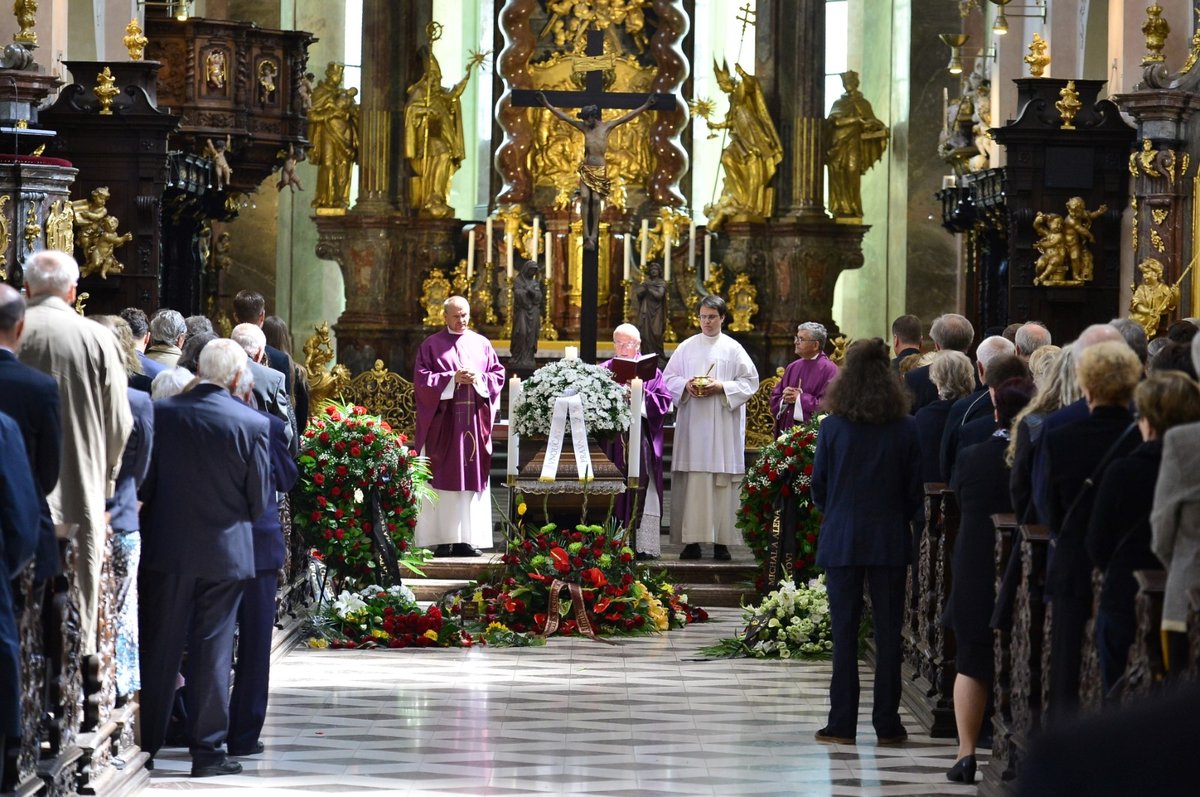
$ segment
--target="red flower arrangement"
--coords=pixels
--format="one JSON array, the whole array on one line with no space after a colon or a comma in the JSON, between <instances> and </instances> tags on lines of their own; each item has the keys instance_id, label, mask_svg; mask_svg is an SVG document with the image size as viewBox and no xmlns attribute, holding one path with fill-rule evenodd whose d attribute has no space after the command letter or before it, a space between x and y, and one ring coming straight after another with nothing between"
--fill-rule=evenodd
<instances>
[{"instance_id":1,"label":"red flower arrangement","mask_svg":"<svg viewBox=\"0 0 1200 797\"><path fill-rule=\"evenodd\" d=\"M822 516L811 499L811 481L820 417L792 428L763 448L758 459L747 472L742 484L736 524L754 555L760 571L755 586L761 594L775 587L766 585L766 568L777 502L781 499L795 501L800 521L796 529L796 552L792 576L796 584L806 583L820 573L815 561ZM789 575L784 569L780 577Z\"/></svg>"}]
</instances>

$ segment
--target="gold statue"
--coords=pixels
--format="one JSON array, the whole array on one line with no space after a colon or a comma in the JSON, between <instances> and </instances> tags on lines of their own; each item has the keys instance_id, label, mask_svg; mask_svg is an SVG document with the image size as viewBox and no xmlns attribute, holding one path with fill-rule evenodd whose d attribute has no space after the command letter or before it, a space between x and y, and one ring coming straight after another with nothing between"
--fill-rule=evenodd
<instances>
[{"instance_id":1,"label":"gold statue","mask_svg":"<svg viewBox=\"0 0 1200 797\"><path fill-rule=\"evenodd\" d=\"M258 92L258 101L260 105L264 105L275 102L277 87L278 68L272 60L263 59L259 62L257 70L259 91Z\"/></svg>"},{"instance_id":2,"label":"gold statue","mask_svg":"<svg viewBox=\"0 0 1200 797\"><path fill-rule=\"evenodd\" d=\"M344 365L338 364L327 370L334 357L331 343L329 326L326 321L314 327L315 333L304 343L305 366L307 370L311 406L315 408L345 391L350 382L350 374Z\"/></svg>"},{"instance_id":3,"label":"gold statue","mask_svg":"<svg viewBox=\"0 0 1200 797\"><path fill-rule=\"evenodd\" d=\"M1129 318L1142 326L1148 339L1156 336L1162 316L1171 312L1178 306L1180 295L1180 285L1183 279L1191 269L1191 265L1174 285L1163 283L1164 269L1162 263L1154 258L1147 258L1137 265L1143 279L1141 285L1134 286L1130 305Z\"/></svg>"},{"instance_id":4,"label":"gold statue","mask_svg":"<svg viewBox=\"0 0 1200 797\"><path fill-rule=\"evenodd\" d=\"M110 196L109 190L105 185L93 189L88 199L75 200L70 203L75 227L74 242L83 253L79 263L84 264L90 262L91 254L107 225L105 221L108 217L106 204Z\"/></svg>"},{"instance_id":5,"label":"gold statue","mask_svg":"<svg viewBox=\"0 0 1200 797\"><path fill-rule=\"evenodd\" d=\"M26 221L23 230L23 236L25 243L27 252L32 252L37 241L42 235L43 231L37 217L37 209L35 205L31 204L28 209Z\"/></svg>"},{"instance_id":6,"label":"gold statue","mask_svg":"<svg viewBox=\"0 0 1200 797\"><path fill-rule=\"evenodd\" d=\"M538 39L552 37L555 47L576 47L583 43L588 29L605 30L623 27L639 51L643 53L648 43L645 31L645 0L603 0L599 2L580 2L576 0L548 0L546 4L549 19L539 34Z\"/></svg>"},{"instance_id":7,"label":"gold statue","mask_svg":"<svg viewBox=\"0 0 1200 797\"><path fill-rule=\"evenodd\" d=\"M441 85L442 74L439 63L431 47L440 34L440 26L431 22L427 29L429 38L424 75L408 89L405 110L405 155L413 175L410 185L410 205L422 217L447 218L453 215L453 209L448 203L451 180L466 156L462 120L461 97L467 86L473 69L485 60L487 53L473 53L466 67L464 77L448 90Z\"/></svg>"},{"instance_id":8,"label":"gold statue","mask_svg":"<svg viewBox=\"0 0 1200 797\"><path fill-rule=\"evenodd\" d=\"M452 286L440 268L433 268L422 284L421 306L425 313L423 325L436 328L444 324L444 302L451 296Z\"/></svg>"},{"instance_id":9,"label":"gold statue","mask_svg":"<svg viewBox=\"0 0 1200 797\"><path fill-rule=\"evenodd\" d=\"M753 331L754 325L751 321L752 317L758 312L759 307L756 301L757 295L757 289L750 281L749 275L744 272L738 274L733 285L729 290L729 308L733 316L733 320L729 330L736 332L744 332Z\"/></svg>"},{"instance_id":10,"label":"gold statue","mask_svg":"<svg viewBox=\"0 0 1200 797\"><path fill-rule=\"evenodd\" d=\"M46 240L47 249L57 250L71 254L74 250L74 234L73 230L74 214L71 206L66 199L51 203L45 224Z\"/></svg>"},{"instance_id":11,"label":"gold statue","mask_svg":"<svg viewBox=\"0 0 1200 797\"><path fill-rule=\"evenodd\" d=\"M1096 242L1091 230L1092 221L1107 212L1107 206L1102 204L1094 211L1087 211L1082 197L1071 197L1066 204L1067 214L1063 221L1063 226L1067 255L1073 279L1080 283L1091 281L1093 277L1093 256L1089 245Z\"/></svg>"},{"instance_id":12,"label":"gold statue","mask_svg":"<svg viewBox=\"0 0 1200 797\"><path fill-rule=\"evenodd\" d=\"M13 35L13 41L22 44L38 45L38 39L34 28L36 24L36 14L38 10L37 0L15 0L13 7L14 13L20 30Z\"/></svg>"},{"instance_id":13,"label":"gold statue","mask_svg":"<svg viewBox=\"0 0 1200 797\"><path fill-rule=\"evenodd\" d=\"M1048 47L1047 43L1040 34L1035 32L1031 42L1028 47L1030 53L1021 60L1029 66L1031 77L1043 77L1045 69L1050 63L1051 59L1047 52Z\"/></svg>"},{"instance_id":14,"label":"gold statue","mask_svg":"<svg viewBox=\"0 0 1200 797\"><path fill-rule=\"evenodd\" d=\"M682 241L684 235L688 232L691 220L687 213L668 207L661 207L658 211L658 218L647 230L649 241L647 253L649 258L656 258L669 247L673 251Z\"/></svg>"},{"instance_id":15,"label":"gold statue","mask_svg":"<svg viewBox=\"0 0 1200 797\"><path fill-rule=\"evenodd\" d=\"M149 40L143 35L143 31L135 16L125 28L125 35L122 41L128 52L131 61L141 61L144 57L144 50Z\"/></svg>"},{"instance_id":16,"label":"gold statue","mask_svg":"<svg viewBox=\"0 0 1200 797\"><path fill-rule=\"evenodd\" d=\"M702 284L704 295L720 295L724 294L724 268L722 263L716 262L711 262L709 268L709 275L704 279ZM698 329L698 317L696 326Z\"/></svg>"},{"instance_id":17,"label":"gold statue","mask_svg":"<svg viewBox=\"0 0 1200 797\"><path fill-rule=\"evenodd\" d=\"M718 85L728 97L729 106L724 122L713 122L705 117L710 130L729 130L729 143L722 152L721 161L724 172L724 182L721 195L717 202L705 208L709 230L718 231L725 221L763 221L772 214L774 207L774 189L769 185L783 156L783 147L775 126L768 112L760 83L756 77L747 73L739 64L734 64L739 80L730 75L727 64L719 65L714 60L714 70ZM696 107L706 111L706 106L702 103Z\"/></svg>"},{"instance_id":18,"label":"gold statue","mask_svg":"<svg viewBox=\"0 0 1200 797\"><path fill-rule=\"evenodd\" d=\"M1073 122L1076 115L1082 108L1082 104L1075 86L1074 80L1068 80L1067 84L1060 90L1060 100L1054 105L1061 115L1062 123L1060 129L1065 130L1076 130Z\"/></svg>"},{"instance_id":19,"label":"gold statue","mask_svg":"<svg viewBox=\"0 0 1200 797\"><path fill-rule=\"evenodd\" d=\"M211 138L206 139L206 145L202 154L210 158L213 163L213 169L216 179L216 187L219 191L229 188L232 176L232 170L226 158L226 154L230 152L231 136L227 134L225 141L221 142L219 138L215 146Z\"/></svg>"},{"instance_id":20,"label":"gold statue","mask_svg":"<svg viewBox=\"0 0 1200 797\"><path fill-rule=\"evenodd\" d=\"M535 245L540 246L540 242L535 242L533 236L533 225L525 221L525 214L522 206L518 204L511 204L498 208L494 215L502 223L502 233L507 240L508 232L512 233L514 253L514 261L518 259L533 259L533 253Z\"/></svg>"},{"instance_id":21,"label":"gold statue","mask_svg":"<svg viewBox=\"0 0 1200 797\"><path fill-rule=\"evenodd\" d=\"M78 315L85 316L85 305L90 296L90 292L78 292L74 305L74 308Z\"/></svg>"},{"instance_id":22,"label":"gold statue","mask_svg":"<svg viewBox=\"0 0 1200 797\"><path fill-rule=\"evenodd\" d=\"M1192 70L1200 59L1200 6L1194 10L1197 17L1191 42L1191 47L1188 57L1180 70L1180 75L1186 75Z\"/></svg>"},{"instance_id":23,"label":"gold statue","mask_svg":"<svg viewBox=\"0 0 1200 797\"><path fill-rule=\"evenodd\" d=\"M829 356L830 360L840 366L844 363L846 352L853 339L843 335L838 335L830 341L834 349Z\"/></svg>"},{"instance_id":24,"label":"gold statue","mask_svg":"<svg viewBox=\"0 0 1200 797\"><path fill-rule=\"evenodd\" d=\"M207 87L214 90L224 90L227 80L225 51L219 47L209 51L205 57L205 79Z\"/></svg>"},{"instance_id":25,"label":"gold statue","mask_svg":"<svg viewBox=\"0 0 1200 797\"><path fill-rule=\"evenodd\" d=\"M1157 2L1147 8L1147 18L1141 29L1144 35L1147 52L1143 57L1141 62L1143 66L1165 62L1163 52L1170 30L1168 22L1161 17L1163 9Z\"/></svg>"},{"instance_id":26,"label":"gold statue","mask_svg":"<svg viewBox=\"0 0 1200 797\"><path fill-rule=\"evenodd\" d=\"M222 271L227 273L231 271L232 263L231 251L232 247L231 242L231 234L227 231L222 231L216 238L213 247L212 257L211 258L212 270L220 272Z\"/></svg>"},{"instance_id":27,"label":"gold statue","mask_svg":"<svg viewBox=\"0 0 1200 797\"><path fill-rule=\"evenodd\" d=\"M327 65L325 77L313 90L311 108L309 112L310 148L308 152L308 160L318 167L317 188L312 206L321 211L339 213L348 208L351 183L351 170L358 157L358 109L355 100L357 89L343 89L344 65L332 62Z\"/></svg>"},{"instance_id":28,"label":"gold statue","mask_svg":"<svg viewBox=\"0 0 1200 797\"><path fill-rule=\"evenodd\" d=\"M1066 268L1067 256L1063 225L1063 217L1059 214L1038 212L1033 223L1033 228L1040 237L1034 246L1040 254L1035 264L1034 285L1050 285L1057 286L1066 284Z\"/></svg>"},{"instance_id":29,"label":"gold statue","mask_svg":"<svg viewBox=\"0 0 1200 797\"><path fill-rule=\"evenodd\" d=\"M829 171L829 206L834 218L856 223L862 219L861 176L882 157L888 142L888 128L876 118L870 105L858 89L859 79L857 72L849 71L841 75L845 93L834 103L827 121L829 146L826 154Z\"/></svg>"},{"instance_id":30,"label":"gold statue","mask_svg":"<svg viewBox=\"0 0 1200 797\"><path fill-rule=\"evenodd\" d=\"M94 93L99 101L99 115L112 115L112 106L113 100L121 91L114 84L114 78L109 67L105 66L103 70L97 74L96 85Z\"/></svg>"},{"instance_id":31,"label":"gold statue","mask_svg":"<svg viewBox=\"0 0 1200 797\"><path fill-rule=\"evenodd\" d=\"M100 225L100 229L95 235L91 246L86 252L86 260L81 266L81 277L99 273L102 279L106 279L109 273L120 273L124 267L113 255L114 249L132 240L132 233L117 234L118 221L116 217L109 215L104 218Z\"/></svg>"}]
</instances>

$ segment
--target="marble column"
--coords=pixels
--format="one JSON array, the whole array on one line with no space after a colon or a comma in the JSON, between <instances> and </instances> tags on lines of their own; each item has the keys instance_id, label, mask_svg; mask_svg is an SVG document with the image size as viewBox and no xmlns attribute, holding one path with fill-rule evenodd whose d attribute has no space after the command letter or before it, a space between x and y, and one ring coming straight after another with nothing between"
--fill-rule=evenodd
<instances>
[{"instance_id":1,"label":"marble column","mask_svg":"<svg viewBox=\"0 0 1200 797\"><path fill-rule=\"evenodd\" d=\"M824 146L825 0L759 0L756 30L756 73L763 85L772 116L777 122L786 153L776 175L776 216L787 216L809 221L826 217L823 201L824 187Z\"/></svg>"},{"instance_id":2,"label":"marble column","mask_svg":"<svg viewBox=\"0 0 1200 797\"><path fill-rule=\"evenodd\" d=\"M362 76L360 98L360 159L358 198L354 208L356 212L377 213L389 210L389 185L391 152L392 94L397 89L393 76L396 71L394 43L396 36L395 18L401 11L391 0L364 0L362 12Z\"/></svg>"}]
</instances>

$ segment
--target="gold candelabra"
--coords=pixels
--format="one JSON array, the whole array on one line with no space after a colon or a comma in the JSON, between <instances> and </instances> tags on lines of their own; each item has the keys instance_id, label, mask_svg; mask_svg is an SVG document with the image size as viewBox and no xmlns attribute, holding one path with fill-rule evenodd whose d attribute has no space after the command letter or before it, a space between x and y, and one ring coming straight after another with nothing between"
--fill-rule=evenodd
<instances>
[{"instance_id":1,"label":"gold candelabra","mask_svg":"<svg viewBox=\"0 0 1200 797\"><path fill-rule=\"evenodd\" d=\"M555 341L559 340L559 335L555 327L552 319L553 299L551 288L553 282L552 278L548 277L544 279L544 310L545 316L538 336L547 341Z\"/></svg>"},{"instance_id":2,"label":"gold candelabra","mask_svg":"<svg viewBox=\"0 0 1200 797\"><path fill-rule=\"evenodd\" d=\"M514 299L514 287L512 278L506 276L507 308L503 334L505 338L511 341L513 329Z\"/></svg>"},{"instance_id":3,"label":"gold candelabra","mask_svg":"<svg viewBox=\"0 0 1200 797\"><path fill-rule=\"evenodd\" d=\"M480 286L473 291L473 297L474 303L483 308L483 322L488 325L493 325L497 323L497 319L494 307L489 275L492 274L493 265L490 261L485 264L484 270L480 273L475 275L475 282Z\"/></svg>"},{"instance_id":4,"label":"gold candelabra","mask_svg":"<svg viewBox=\"0 0 1200 797\"><path fill-rule=\"evenodd\" d=\"M624 316L626 320L634 318L634 314L633 310L634 306L634 284L632 278L626 278L622 280L622 284L624 291Z\"/></svg>"}]
</instances>

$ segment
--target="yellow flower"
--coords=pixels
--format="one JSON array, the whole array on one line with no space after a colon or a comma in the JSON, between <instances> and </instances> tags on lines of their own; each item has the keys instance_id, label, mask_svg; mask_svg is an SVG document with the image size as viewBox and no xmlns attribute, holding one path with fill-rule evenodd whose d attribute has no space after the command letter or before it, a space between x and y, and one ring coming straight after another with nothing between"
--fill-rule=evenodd
<instances>
[{"instance_id":1,"label":"yellow flower","mask_svg":"<svg viewBox=\"0 0 1200 797\"><path fill-rule=\"evenodd\" d=\"M486 627L485 633L490 633L494 631L507 632L510 630L505 624L498 622L492 622Z\"/></svg>"},{"instance_id":2,"label":"yellow flower","mask_svg":"<svg viewBox=\"0 0 1200 797\"><path fill-rule=\"evenodd\" d=\"M432 629L428 629L423 635L424 637L429 639L432 641L438 641L438 632Z\"/></svg>"},{"instance_id":3,"label":"yellow flower","mask_svg":"<svg viewBox=\"0 0 1200 797\"><path fill-rule=\"evenodd\" d=\"M329 644L328 640L316 638L315 637L308 640L308 645L310 648L321 649L329 648Z\"/></svg>"},{"instance_id":4,"label":"yellow flower","mask_svg":"<svg viewBox=\"0 0 1200 797\"><path fill-rule=\"evenodd\" d=\"M527 510L527 506L523 501L517 505L517 514L522 517L526 514Z\"/></svg>"},{"instance_id":5,"label":"yellow flower","mask_svg":"<svg viewBox=\"0 0 1200 797\"><path fill-rule=\"evenodd\" d=\"M376 628L370 631L370 636L379 639L386 639L390 637L384 630Z\"/></svg>"}]
</instances>

